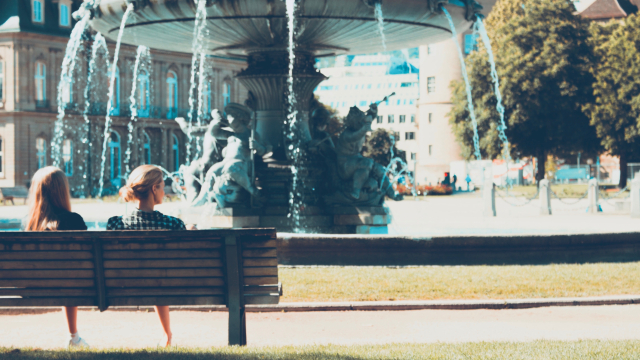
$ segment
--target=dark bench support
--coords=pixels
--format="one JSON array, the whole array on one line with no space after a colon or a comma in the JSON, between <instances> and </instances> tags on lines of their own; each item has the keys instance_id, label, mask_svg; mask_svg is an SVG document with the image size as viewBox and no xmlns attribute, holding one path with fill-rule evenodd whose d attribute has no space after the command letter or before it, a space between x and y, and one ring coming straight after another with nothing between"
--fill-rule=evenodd
<instances>
[{"instance_id":1,"label":"dark bench support","mask_svg":"<svg viewBox=\"0 0 640 360\"><path fill-rule=\"evenodd\" d=\"M242 258L235 236L228 236L225 238L226 250L226 271L228 291L229 327L229 345L246 345L246 319L244 301L244 295L242 287L243 282L239 264Z\"/></svg>"}]
</instances>

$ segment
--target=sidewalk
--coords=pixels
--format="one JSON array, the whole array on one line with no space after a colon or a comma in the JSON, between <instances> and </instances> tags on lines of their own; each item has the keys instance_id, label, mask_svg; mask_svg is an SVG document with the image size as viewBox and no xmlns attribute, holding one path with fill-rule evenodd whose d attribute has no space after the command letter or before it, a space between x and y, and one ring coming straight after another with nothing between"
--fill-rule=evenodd
<instances>
[{"instance_id":1,"label":"sidewalk","mask_svg":"<svg viewBox=\"0 0 640 360\"><path fill-rule=\"evenodd\" d=\"M640 305L618 305L612 306L556 307L513 310L448 310L313 312L247 313L247 338L249 346L272 346L318 344L359 344L506 341L604 339L619 340L640 338ZM142 311L130 312L108 311L103 313L83 311L79 313L79 329L82 336L95 348L137 348L154 347L161 338L161 328L155 313ZM0 315L0 347L34 347L49 349L61 347L67 336L66 325L61 312L34 315ZM227 314L223 312L174 311L171 318L175 345L193 347L227 346Z\"/></svg>"}]
</instances>

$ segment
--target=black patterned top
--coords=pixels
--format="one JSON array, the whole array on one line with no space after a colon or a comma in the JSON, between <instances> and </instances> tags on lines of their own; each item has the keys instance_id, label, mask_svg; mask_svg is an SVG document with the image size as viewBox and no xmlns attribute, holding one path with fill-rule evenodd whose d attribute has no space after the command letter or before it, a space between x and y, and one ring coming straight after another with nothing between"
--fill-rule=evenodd
<instances>
[{"instance_id":1,"label":"black patterned top","mask_svg":"<svg viewBox=\"0 0 640 360\"><path fill-rule=\"evenodd\" d=\"M160 230L164 229L169 230L186 230L184 222L177 218L165 215L157 211L151 212L147 212L136 209L128 215L111 217L108 221L106 230Z\"/></svg>"}]
</instances>

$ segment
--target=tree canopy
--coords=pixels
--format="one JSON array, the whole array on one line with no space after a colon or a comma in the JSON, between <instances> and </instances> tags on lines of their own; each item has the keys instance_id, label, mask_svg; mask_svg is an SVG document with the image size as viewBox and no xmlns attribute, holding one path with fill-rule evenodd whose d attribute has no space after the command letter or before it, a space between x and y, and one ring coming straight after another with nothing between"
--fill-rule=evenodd
<instances>
[{"instance_id":1,"label":"tree canopy","mask_svg":"<svg viewBox=\"0 0 640 360\"><path fill-rule=\"evenodd\" d=\"M593 91L595 98L593 102L585 106L585 111L590 117L603 147L612 154L620 157L620 187L626 186L627 176L627 164L630 159L640 159L640 18L636 15L630 15L623 23L615 20L603 25L595 23L591 25L592 44L596 58L591 71L595 79L593 86Z\"/></svg>"},{"instance_id":2,"label":"tree canopy","mask_svg":"<svg viewBox=\"0 0 640 360\"><path fill-rule=\"evenodd\" d=\"M589 154L597 152L600 148L594 129L589 123L589 118L582 110L585 105L591 102L593 77L590 71L593 55L589 42L589 22L574 14L575 9L571 1L547 0L502 0L497 3L486 21L486 29L492 42L505 110L506 131L513 157L536 156L539 162L536 180L543 179L547 155L565 156L572 153L581 152ZM482 156L490 158L498 157L502 149L497 130L499 120L486 49L480 43L479 50L466 57L466 62L473 91ZM463 155L470 158L473 153L472 129L467 108L464 84L458 81L452 84L452 98L453 106L450 117L454 132L463 149Z\"/></svg>"}]
</instances>

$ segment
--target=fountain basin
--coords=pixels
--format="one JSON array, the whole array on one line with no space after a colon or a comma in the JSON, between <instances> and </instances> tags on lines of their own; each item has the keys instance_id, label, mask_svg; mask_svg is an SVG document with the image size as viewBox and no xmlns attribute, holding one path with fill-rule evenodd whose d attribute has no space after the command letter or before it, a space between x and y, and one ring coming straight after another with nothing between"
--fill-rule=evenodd
<instances>
[{"instance_id":1,"label":"fountain basin","mask_svg":"<svg viewBox=\"0 0 640 360\"><path fill-rule=\"evenodd\" d=\"M296 43L297 49L311 52L316 56L324 56L378 52L382 50L377 22L371 0L326 0L322 1L298 1ZM204 50L212 54L223 54L241 56L251 52L267 49L287 49L287 24L285 2L278 0L214 0L208 2ZM187 0L102 0L91 23L92 27L111 40L116 39L122 18L129 2L135 2L134 16L128 21L122 42L166 50L191 52L193 32L196 10L196 2ZM471 0L382 0L387 50L394 50L437 42L450 38L451 33L447 20L438 7L443 4L453 17L456 30L460 32L469 29L474 12L480 9ZM487 12L496 0L477 0Z\"/></svg>"}]
</instances>

